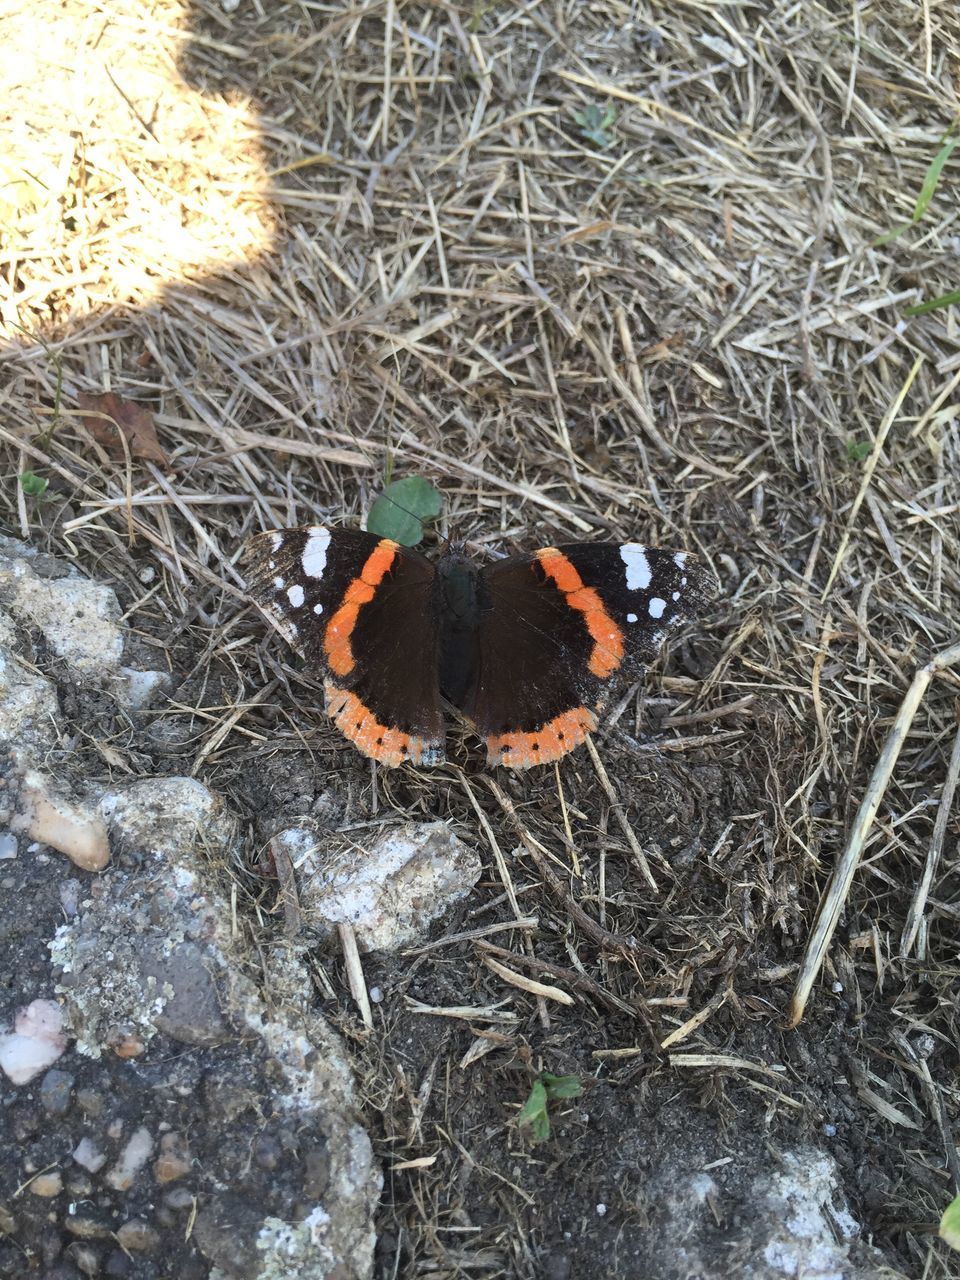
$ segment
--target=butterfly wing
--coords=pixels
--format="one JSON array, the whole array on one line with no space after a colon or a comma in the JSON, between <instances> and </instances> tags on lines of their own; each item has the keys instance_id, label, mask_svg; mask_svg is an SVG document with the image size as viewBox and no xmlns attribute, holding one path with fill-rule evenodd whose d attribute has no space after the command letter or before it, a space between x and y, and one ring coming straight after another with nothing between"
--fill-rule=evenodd
<instances>
[{"instance_id":1,"label":"butterfly wing","mask_svg":"<svg viewBox=\"0 0 960 1280\"><path fill-rule=\"evenodd\" d=\"M306 661L324 674L326 709L338 728L364 754L392 768L407 760L415 764L437 764L444 759L444 722L438 683L438 633L433 564L419 553L369 533L305 526L254 535L245 548L248 594Z\"/></svg>"},{"instance_id":2,"label":"butterfly wing","mask_svg":"<svg viewBox=\"0 0 960 1280\"><path fill-rule=\"evenodd\" d=\"M571 544L489 566L481 571L483 606L479 627L477 670L462 707L486 742L489 763L520 769L557 760L578 745L595 728L611 684L617 677L638 672L644 659L653 655L670 629L699 612L717 590L712 574L686 553L629 544Z\"/></svg>"}]
</instances>

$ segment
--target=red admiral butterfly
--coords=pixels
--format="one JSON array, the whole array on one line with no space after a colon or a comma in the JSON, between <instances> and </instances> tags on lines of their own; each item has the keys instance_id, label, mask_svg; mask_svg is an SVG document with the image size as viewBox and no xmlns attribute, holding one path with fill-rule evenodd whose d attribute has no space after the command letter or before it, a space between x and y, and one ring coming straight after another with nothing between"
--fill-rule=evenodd
<instances>
[{"instance_id":1,"label":"red admiral butterfly","mask_svg":"<svg viewBox=\"0 0 960 1280\"><path fill-rule=\"evenodd\" d=\"M594 730L613 678L636 673L674 625L695 615L717 591L712 574L686 553L627 544L568 544L476 568L455 546L435 563L416 551L370 533L306 526L257 534L247 543L248 594L309 664L324 672L326 710L338 728L362 753L392 767L405 761L430 766L445 760L444 700L459 709L485 741L489 763L520 769L560 759Z\"/></svg>"}]
</instances>

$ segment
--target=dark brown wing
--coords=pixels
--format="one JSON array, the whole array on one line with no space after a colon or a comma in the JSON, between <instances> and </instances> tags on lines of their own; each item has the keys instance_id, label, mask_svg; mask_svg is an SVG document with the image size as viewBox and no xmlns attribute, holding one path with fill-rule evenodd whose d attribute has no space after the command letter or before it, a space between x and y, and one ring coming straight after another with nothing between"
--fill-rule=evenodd
<instances>
[{"instance_id":1,"label":"dark brown wing","mask_svg":"<svg viewBox=\"0 0 960 1280\"><path fill-rule=\"evenodd\" d=\"M487 743L488 761L519 769L556 760L578 745L595 728L611 683L619 676L639 670L643 659L653 654L671 627L696 614L716 592L713 576L688 554L630 544L572 544L492 565L481 571L483 606L479 631L479 657L474 680L464 700L463 709Z\"/></svg>"},{"instance_id":2,"label":"dark brown wing","mask_svg":"<svg viewBox=\"0 0 960 1280\"><path fill-rule=\"evenodd\" d=\"M248 593L290 643L316 669L323 672L327 711L339 729L362 753L392 767L408 760L415 764L434 764L443 761L445 730L438 683L438 638L433 565L419 553L369 533L306 526L255 535L244 550Z\"/></svg>"}]
</instances>

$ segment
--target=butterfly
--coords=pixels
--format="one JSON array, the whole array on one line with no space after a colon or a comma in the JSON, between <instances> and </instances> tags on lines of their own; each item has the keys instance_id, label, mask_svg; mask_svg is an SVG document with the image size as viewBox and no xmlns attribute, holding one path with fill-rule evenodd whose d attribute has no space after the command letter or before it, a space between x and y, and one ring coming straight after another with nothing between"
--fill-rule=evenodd
<instances>
[{"instance_id":1,"label":"butterfly","mask_svg":"<svg viewBox=\"0 0 960 1280\"><path fill-rule=\"evenodd\" d=\"M631 543L579 543L557 546L479 566L455 543L434 562L419 552L371 533L310 525L255 534L246 546L247 593L309 665L323 675L326 711L342 734L364 754L387 766L440 764L445 760L445 704L457 709L485 742L488 764L522 769L555 761L579 745L596 727L613 683L637 675L670 630L699 613L717 592L712 573L690 554Z\"/></svg>"}]
</instances>

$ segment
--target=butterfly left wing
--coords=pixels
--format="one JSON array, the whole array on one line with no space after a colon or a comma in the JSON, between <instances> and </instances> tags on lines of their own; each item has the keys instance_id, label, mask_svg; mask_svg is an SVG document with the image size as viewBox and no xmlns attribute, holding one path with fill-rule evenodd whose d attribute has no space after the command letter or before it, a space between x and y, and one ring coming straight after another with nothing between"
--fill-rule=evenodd
<instances>
[{"instance_id":1,"label":"butterfly left wing","mask_svg":"<svg viewBox=\"0 0 960 1280\"><path fill-rule=\"evenodd\" d=\"M405 761L423 765L440 763L444 758L445 727L438 681L438 631L434 595L435 571L432 563L417 552L367 532L305 526L254 535L244 551L248 594L314 670L324 675L325 707L339 730L365 755L393 768Z\"/></svg>"},{"instance_id":2,"label":"butterfly left wing","mask_svg":"<svg viewBox=\"0 0 960 1280\"><path fill-rule=\"evenodd\" d=\"M476 671L461 707L485 740L489 763L520 769L557 760L582 742L596 726L611 684L617 677L636 673L673 627L697 614L717 592L712 574L687 553L629 544L572 544L544 549L531 556L507 560L483 569L480 574L482 604Z\"/></svg>"}]
</instances>

